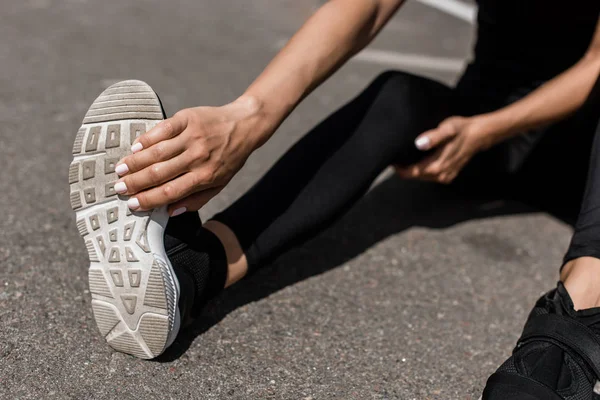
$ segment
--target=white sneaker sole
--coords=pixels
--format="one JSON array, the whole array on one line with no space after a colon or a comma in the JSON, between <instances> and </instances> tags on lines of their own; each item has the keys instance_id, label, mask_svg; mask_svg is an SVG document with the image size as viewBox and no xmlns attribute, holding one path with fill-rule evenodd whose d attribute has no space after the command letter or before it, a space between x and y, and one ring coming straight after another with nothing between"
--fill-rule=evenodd
<instances>
[{"instance_id":1,"label":"white sneaker sole","mask_svg":"<svg viewBox=\"0 0 600 400\"><path fill-rule=\"evenodd\" d=\"M114 172L115 164L128 153L135 138L153 127L163 119L162 105L150 86L141 81L129 80L110 86L91 105L76 136L73 148L74 159L69 168L70 199L79 232L84 239L89 255L89 289L92 295L92 309L98 328L110 346L116 350L146 359L157 357L172 343L179 330L180 318L177 305L179 297L179 284L164 249L163 233L169 218L165 207L146 212L131 212L127 206L127 196L116 195L113 185L120 177Z\"/></svg>"}]
</instances>

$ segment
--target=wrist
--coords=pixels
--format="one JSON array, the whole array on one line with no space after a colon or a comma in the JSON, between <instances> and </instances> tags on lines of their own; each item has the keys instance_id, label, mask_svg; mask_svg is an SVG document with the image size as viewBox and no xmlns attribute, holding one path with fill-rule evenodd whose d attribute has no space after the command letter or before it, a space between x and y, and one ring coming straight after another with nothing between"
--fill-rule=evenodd
<instances>
[{"instance_id":1,"label":"wrist","mask_svg":"<svg viewBox=\"0 0 600 400\"><path fill-rule=\"evenodd\" d=\"M262 146L271 136L277 127L281 122L274 113L270 111L263 100L259 97L255 95L245 93L238 98L231 104L242 109L243 120L246 127L245 131L248 132L248 139L251 144L253 151Z\"/></svg>"},{"instance_id":2,"label":"wrist","mask_svg":"<svg viewBox=\"0 0 600 400\"><path fill-rule=\"evenodd\" d=\"M482 150L486 150L499 143L507 138L508 129L494 113L489 113L487 114L483 114L473 117L474 132L476 132L477 140L481 149Z\"/></svg>"},{"instance_id":3,"label":"wrist","mask_svg":"<svg viewBox=\"0 0 600 400\"><path fill-rule=\"evenodd\" d=\"M297 93L297 90L288 88L270 87L259 82L255 82L248 88L240 98L252 98L258 104L260 104L260 108L264 115L280 122L290 114L301 99L301 93Z\"/></svg>"}]
</instances>

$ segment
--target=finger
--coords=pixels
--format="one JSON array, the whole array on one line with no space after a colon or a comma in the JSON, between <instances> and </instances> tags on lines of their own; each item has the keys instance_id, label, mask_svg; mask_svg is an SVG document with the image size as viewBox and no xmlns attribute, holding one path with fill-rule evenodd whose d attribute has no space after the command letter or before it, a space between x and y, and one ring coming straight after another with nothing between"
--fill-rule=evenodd
<instances>
[{"instance_id":1,"label":"finger","mask_svg":"<svg viewBox=\"0 0 600 400\"><path fill-rule=\"evenodd\" d=\"M438 178L436 175L429 174L423 171L421 171L418 175L414 175L406 179L418 180L421 181L425 181L436 182Z\"/></svg>"},{"instance_id":2,"label":"finger","mask_svg":"<svg viewBox=\"0 0 600 400\"><path fill-rule=\"evenodd\" d=\"M424 166L422 166L426 164L419 164L412 166L412 167L410 171L411 177L417 179L422 178L424 173Z\"/></svg>"},{"instance_id":3,"label":"finger","mask_svg":"<svg viewBox=\"0 0 600 400\"><path fill-rule=\"evenodd\" d=\"M409 178L411 175L411 166L403 166L395 165L394 167L396 174L400 176L402 178Z\"/></svg>"},{"instance_id":4,"label":"finger","mask_svg":"<svg viewBox=\"0 0 600 400\"><path fill-rule=\"evenodd\" d=\"M424 159L414 166L419 170L421 176L426 175L431 179L438 175L441 171L441 159L444 148L440 148L442 149L437 149L434 153Z\"/></svg>"},{"instance_id":5,"label":"finger","mask_svg":"<svg viewBox=\"0 0 600 400\"><path fill-rule=\"evenodd\" d=\"M468 162L468 158L462 157L463 158L458 158L454 160L452 166L447 173L446 182L448 184L453 182L463 169L467 162Z\"/></svg>"},{"instance_id":6,"label":"finger","mask_svg":"<svg viewBox=\"0 0 600 400\"><path fill-rule=\"evenodd\" d=\"M418 136L415 142L415 146L420 150L428 150L436 147L443 143L457 134L453 124L449 123L442 123L436 128L425 132Z\"/></svg>"},{"instance_id":7,"label":"finger","mask_svg":"<svg viewBox=\"0 0 600 400\"><path fill-rule=\"evenodd\" d=\"M116 164L115 172L120 176L137 172L142 170L158 162L169 160L181 154L185 149L185 143L180 136L172 139L159 142L143 150L125 157Z\"/></svg>"},{"instance_id":8,"label":"finger","mask_svg":"<svg viewBox=\"0 0 600 400\"><path fill-rule=\"evenodd\" d=\"M435 178L443 172L442 164L439 160L435 160L437 161L431 163L423 170L423 174L430 176Z\"/></svg>"},{"instance_id":9,"label":"finger","mask_svg":"<svg viewBox=\"0 0 600 400\"><path fill-rule=\"evenodd\" d=\"M447 173L454 169L454 165L456 164L460 150L460 146L456 145L456 141L450 141L441 147L432 155L431 160L427 165L423 167L425 173L432 175L437 176L443 173Z\"/></svg>"},{"instance_id":10,"label":"finger","mask_svg":"<svg viewBox=\"0 0 600 400\"><path fill-rule=\"evenodd\" d=\"M437 176L441 170L439 166L441 163L440 157L441 158L445 148L440 148L417 163L407 167L401 167L397 165L395 167L400 176L409 179L417 179L435 181Z\"/></svg>"},{"instance_id":11,"label":"finger","mask_svg":"<svg viewBox=\"0 0 600 400\"><path fill-rule=\"evenodd\" d=\"M183 175L157 186L136 194L135 196L130 197L127 203L130 209L139 211L148 210L176 202L190 195L197 189L196 185L197 179L193 173L187 173Z\"/></svg>"},{"instance_id":12,"label":"finger","mask_svg":"<svg viewBox=\"0 0 600 400\"><path fill-rule=\"evenodd\" d=\"M432 166L431 172L439 175L439 182L446 184L451 183L465 164L465 160L461 153L459 146L454 146L451 142L444 147L438 161L438 165Z\"/></svg>"},{"instance_id":13,"label":"finger","mask_svg":"<svg viewBox=\"0 0 600 400\"><path fill-rule=\"evenodd\" d=\"M458 174L457 172L454 172L450 174L446 177L446 182L447 184L451 184L456 178Z\"/></svg>"},{"instance_id":14,"label":"finger","mask_svg":"<svg viewBox=\"0 0 600 400\"><path fill-rule=\"evenodd\" d=\"M180 134L187 126L187 119L177 113L176 115L163 121L162 121L150 130L137 138L131 148L132 152L136 153L164 140L167 140Z\"/></svg>"},{"instance_id":15,"label":"finger","mask_svg":"<svg viewBox=\"0 0 600 400\"><path fill-rule=\"evenodd\" d=\"M453 178L453 174L449 173L443 173L436 177L436 181L442 184L444 184L446 185L451 183Z\"/></svg>"},{"instance_id":16,"label":"finger","mask_svg":"<svg viewBox=\"0 0 600 400\"><path fill-rule=\"evenodd\" d=\"M430 137L437 128L435 129L429 130L423 133L416 138L414 143L416 147L420 150L425 151L430 149L431 147L431 141Z\"/></svg>"},{"instance_id":17,"label":"finger","mask_svg":"<svg viewBox=\"0 0 600 400\"><path fill-rule=\"evenodd\" d=\"M168 211L170 216L176 216L186 212L199 210L223 189L223 186L208 189L198 192L192 194L188 196L183 199L172 204L168 207Z\"/></svg>"},{"instance_id":18,"label":"finger","mask_svg":"<svg viewBox=\"0 0 600 400\"><path fill-rule=\"evenodd\" d=\"M410 177L408 170L404 168L396 168L395 171L397 175L401 178L406 179Z\"/></svg>"},{"instance_id":19,"label":"finger","mask_svg":"<svg viewBox=\"0 0 600 400\"><path fill-rule=\"evenodd\" d=\"M140 171L127 175L118 182L114 186L116 192L120 194L132 195L146 189L160 185L184 173L188 172L189 160L181 154L173 159L156 163Z\"/></svg>"},{"instance_id":20,"label":"finger","mask_svg":"<svg viewBox=\"0 0 600 400\"><path fill-rule=\"evenodd\" d=\"M444 167L443 171L440 175L440 183L448 184L452 183L466 164L469 159L468 157L462 156L459 152L458 154L454 154L449 158Z\"/></svg>"}]
</instances>

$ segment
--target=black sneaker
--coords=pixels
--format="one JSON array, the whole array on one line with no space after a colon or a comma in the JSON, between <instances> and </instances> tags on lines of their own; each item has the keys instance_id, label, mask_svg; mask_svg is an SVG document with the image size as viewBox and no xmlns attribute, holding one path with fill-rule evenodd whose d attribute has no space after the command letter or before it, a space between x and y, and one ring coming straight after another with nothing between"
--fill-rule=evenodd
<instances>
[{"instance_id":1,"label":"black sneaker","mask_svg":"<svg viewBox=\"0 0 600 400\"><path fill-rule=\"evenodd\" d=\"M482 396L482 400L600 400L600 308L575 311L572 301L563 284L559 282L556 289L551 291L539 299L530 314L512 355L488 380Z\"/></svg>"}]
</instances>

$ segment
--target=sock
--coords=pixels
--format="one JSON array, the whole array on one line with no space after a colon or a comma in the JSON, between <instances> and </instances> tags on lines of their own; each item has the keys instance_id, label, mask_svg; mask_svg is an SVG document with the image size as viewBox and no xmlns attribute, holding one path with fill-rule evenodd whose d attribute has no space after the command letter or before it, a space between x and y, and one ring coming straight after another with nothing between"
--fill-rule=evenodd
<instances>
[{"instance_id":1,"label":"sock","mask_svg":"<svg viewBox=\"0 0 600 400\"><path fill-rule=\"evenodd\" d=\"M170 218L165 233L164 243L167 255L178 277L182 294L180 304L184 318L188 316L193 317L198 316L206 302L217 295L223 290L227 276L227 261L224 247L216 235L201 226L201 222L197 213L186 213L177 217Z\"/></svg>"}]
</instances>

